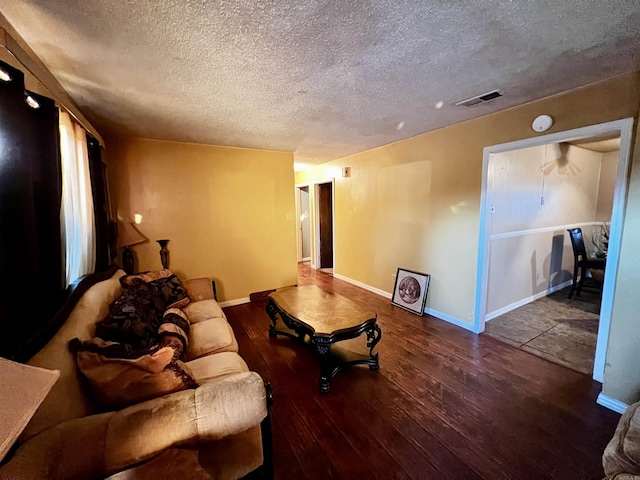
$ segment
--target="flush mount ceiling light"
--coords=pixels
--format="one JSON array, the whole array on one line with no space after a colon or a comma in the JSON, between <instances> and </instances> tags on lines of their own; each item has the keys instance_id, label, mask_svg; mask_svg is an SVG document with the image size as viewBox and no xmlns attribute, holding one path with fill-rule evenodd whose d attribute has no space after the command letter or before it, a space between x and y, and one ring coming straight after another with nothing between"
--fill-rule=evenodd
<instances>
[{"instance_id":1,"label":"flush mount ceiling light","mask_svg":"<svg viewBox=\"0 0 640 480\"><path fill-rule=\"evenodd\" d=\"M532 129L537 132L543 132L548 130L553 124L553 118L548 115L540 115L533 120L532 125Z\"/></svg>"},{"instance_id":2,"label":"flush mount ceiling light","mask_svg":"<svg viewBox=\"0 0 640 480\"><path fill-rule=\"evenodd\" d=\"M9 73L4 70L5 69L0 68L0 80L5 81L3 82L8 82L12 79Z\"/></svg>"},{"instance_id":3,"label":"flush mount ceiling light","mask_svg":"<svg viewBox=\"0 0 640 480\"><path fill-rule=\"evenodd\" d=\"M40 108L40 104L30 95L27 95L26 98L26 102L31 108L36 109Z\"/></svg>"}]
</instances>

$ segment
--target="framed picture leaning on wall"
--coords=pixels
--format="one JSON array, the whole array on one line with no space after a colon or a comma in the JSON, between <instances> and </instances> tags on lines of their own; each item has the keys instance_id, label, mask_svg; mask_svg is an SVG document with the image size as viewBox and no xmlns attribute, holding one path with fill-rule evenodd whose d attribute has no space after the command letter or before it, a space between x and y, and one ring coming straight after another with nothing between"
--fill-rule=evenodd
<instances>
[{"instance_id":1,"label":"framed picture leaning on wall","mask_svg":"<svg viewBox=\"0 0 640 480\"><path fill-rule=\"evenodd\" d=\"M392 304L419 315L423 314L426 302L428 288L430 279L430 275L401 268L398 268L395 281L394 289L391 301Z\"/></svg>"}]
</instances>

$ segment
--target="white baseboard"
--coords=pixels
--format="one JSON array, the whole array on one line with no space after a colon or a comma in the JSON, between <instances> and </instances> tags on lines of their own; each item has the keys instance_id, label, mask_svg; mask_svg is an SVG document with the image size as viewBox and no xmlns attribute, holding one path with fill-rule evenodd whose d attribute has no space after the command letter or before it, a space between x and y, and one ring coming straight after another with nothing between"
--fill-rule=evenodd
<instances>
[{"instance_id":1,"label":"white baseboard","mask_svg":"<svg viewBox=\"0 0 640 480\"><path fill-rule=\"evenodd\" d=\"M612 398L602 393L600 393L597 398L596 403L605 407L620 414L624 413L628 406L627 404L618 400Z\"/></svg>"},{"instance_id":2,"label":"white baseboard","mask_svg":"<svg viewBox=\"0 0 640 480\"><path fill-rule=\"evenodd\" d=\"M472 322L468 322L458 318L442 312L427 307L424 312L432 316L470 331L474 331Z\"/></svg>"},{"instance_id":3,"label":"white baseboard","mask_svg":"<svg viewBox=\"0 0 640 480\"><path fill-rule=\"evenodd\" d=\"M432 316L468 330L473 331L473 324L430 308L425 308L425 313ZM334 277L364 289L388 299L392 299L392 293L371 286L342 275L334 273Z\"/></svg>"},{"instance_id":4,"label":"white baseboard","mask_svg":"<svg viewBox=\"0 0 640 480\"><path fill-rule=\"evenodd\" d=\"M234 306L243 304L250 303L250 298L248 297L243 297L245 298L241 298L222 302L219 302L220 307L222 308Z\"/></svg>"},{"instance_id":5,"label":"white baseboard","mask_svg":"<svg viewBox=\"0 0 640 480\"><path fill-rule=\"evenodd\" d=\"M392 294L383 290L371 286L344 276L334 272L333 276L348 283L352 284L366 290L389 299L391 300Z\"/></svg>"},{"instance_id":6,"label":"white baseboard","mask_svg":"<svg viewBox=\"0 0 640 480\"><path fill-rule=\"evenodd\" d=\"M567 281L541 292L534 295L510 304L487 314L484 321L489 321L508 312L527 304L551 294L568 286L572 284L572 280Z\"/></svg>"}]
</instances>

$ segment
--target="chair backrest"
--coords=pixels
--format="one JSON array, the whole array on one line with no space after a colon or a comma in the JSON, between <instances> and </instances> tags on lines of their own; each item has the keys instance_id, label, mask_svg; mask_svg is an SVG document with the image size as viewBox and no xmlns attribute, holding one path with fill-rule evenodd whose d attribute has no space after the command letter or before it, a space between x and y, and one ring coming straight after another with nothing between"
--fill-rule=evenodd
<instances>
[{"instance_id":1,"label":"chair backrest","mask_svg":"<svg viewBox=\"0 0 640 480\"><path fill-rule=\"evenodd\" d=\"M567 229L569 233L573 249L574 257L575 261L578 262L587 259L587 254L584 242L582 230L579 228Z\"/></svg>"}]
</instances>

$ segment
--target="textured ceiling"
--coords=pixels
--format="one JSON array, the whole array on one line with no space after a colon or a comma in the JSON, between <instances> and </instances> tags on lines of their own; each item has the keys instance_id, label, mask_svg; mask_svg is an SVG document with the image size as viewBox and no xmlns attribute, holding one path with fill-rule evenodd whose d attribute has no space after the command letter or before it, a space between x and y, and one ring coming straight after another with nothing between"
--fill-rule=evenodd
<instances>
[{"instance_id":1,"label":"textured ceiling","mask_svg":"<svg viewBox=\"0 0 640 480\"><path fill-rule=\"evenodd\" d=\"M428 1L354 0L252 0L135 0L0 0L0 10L50 69L102 135L118 134L188 142L294 151L297 163L320 163L533 100L640 68L640 2L633 0L495 0L432 0ZM455 102L496 88L505 91L505 97L474 107L456 107Z\"/></svg>"}]
</instances>

